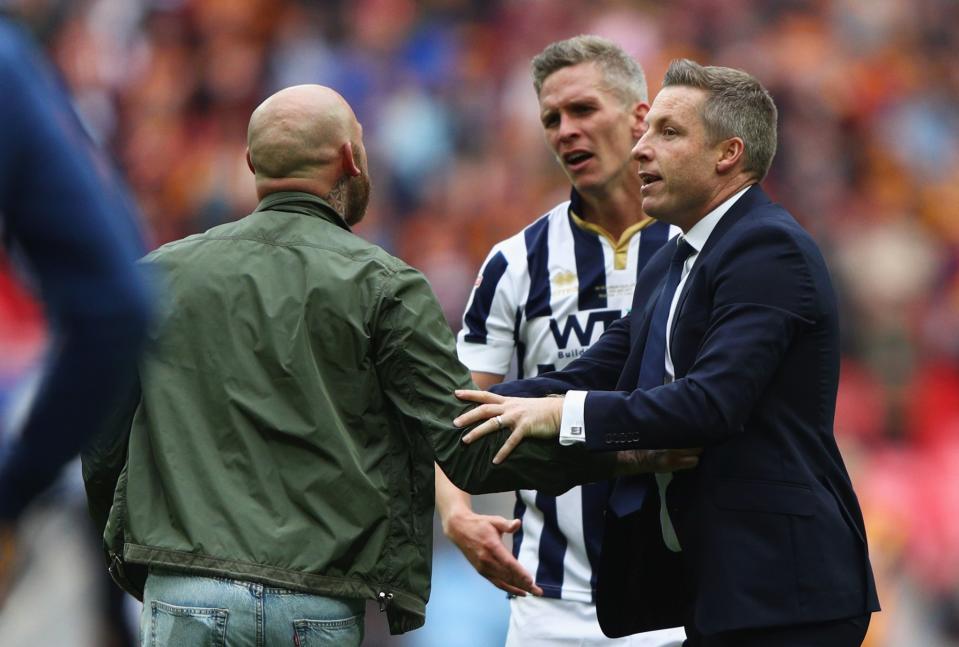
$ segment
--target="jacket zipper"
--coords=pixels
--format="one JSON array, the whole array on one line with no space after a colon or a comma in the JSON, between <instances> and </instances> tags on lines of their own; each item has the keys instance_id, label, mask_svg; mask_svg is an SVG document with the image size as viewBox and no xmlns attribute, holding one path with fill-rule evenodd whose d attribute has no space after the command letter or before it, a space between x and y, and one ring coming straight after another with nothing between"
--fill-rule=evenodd
<instances>
[{"instance_id":1,"label":"jacket zipper","mask_svg":"<svg viewBox=\"0 0 959 647\"><path fill-rule=\"evenodd\" d=\"M385 612L389 606L394 596L392 592L380 591L377 596L377 599L379 603L379 612Z\"/></svg>"}]
</instances>

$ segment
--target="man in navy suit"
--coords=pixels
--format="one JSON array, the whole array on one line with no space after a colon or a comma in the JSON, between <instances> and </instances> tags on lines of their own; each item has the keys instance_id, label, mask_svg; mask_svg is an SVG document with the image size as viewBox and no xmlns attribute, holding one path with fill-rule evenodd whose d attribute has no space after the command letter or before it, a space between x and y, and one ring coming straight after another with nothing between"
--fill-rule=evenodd
<instances>
[{"instance_id":1,"label":"man in navy suit","mask_svg":"<svg viewBox=\"0 0 959 647\"><path fill-rule=\"evenodd\" d=\"M584 442L595 451L704 447L698 469L672 475L620 479L609 501L597 600L600 623L608 635L622 635L683 622L691 645L706 647L846 646L862 644L871 612L879 610L860 508L834 438L833 423L839 372L839 338L836 299L825 263L814 241L781 206L771 202L758 183L765 177L776 149L776 107L760 82L742 71L679 60L672 63L647 118L650 128L633 149L643 183L643 210L651 216L682 228L683 234L653 257L638 280L631 314L614 325L584 356L562 371L496 386L495 393L467 391L457 395L482 404L455 421L460 427L485 419L464 442L507 425L513 432L493 461L501 461L524 437L559 437L560 443Z\"/></svg>"}]
</instances>

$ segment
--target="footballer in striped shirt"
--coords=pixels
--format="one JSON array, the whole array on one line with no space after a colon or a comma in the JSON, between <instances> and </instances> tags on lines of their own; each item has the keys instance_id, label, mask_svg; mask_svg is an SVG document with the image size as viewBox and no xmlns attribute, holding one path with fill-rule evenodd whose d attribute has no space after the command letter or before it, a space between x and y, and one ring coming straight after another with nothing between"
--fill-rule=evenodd
<instances>
[{"instance_id":1,"label":"footballer in striped shirt","mask_svg":"<svg viewBox=\"0 0 959 647\"><path fill-rule=\"evenodd\" d=\"M518 377L528 377L563 368L586 351L612 323L629 312L638 273L657 250L680 230L649 218L642 212L641 183L630 151L645 129L644 117L649 107L645 78L640 66L615 43L595 36L580 36L551 44L532 61L533 77L545 139L572 184L570 200L560 203L517 234L495 245L484 262L470 299L457 342L457 353L482 390L505 379L514 365ZM613 640L603 636L596 618L594 599L606 504L611 482L586 484L555 498L530 489L517 492L515 521L473 513L469 496L459 491L437 469L437 505L446 535L460 548L478 571L512 596L507 646L617 645L679 647L685 638L681 627ZM514 532L512 556L500 542L503 532Z\"/></svg>"}]
</instances>

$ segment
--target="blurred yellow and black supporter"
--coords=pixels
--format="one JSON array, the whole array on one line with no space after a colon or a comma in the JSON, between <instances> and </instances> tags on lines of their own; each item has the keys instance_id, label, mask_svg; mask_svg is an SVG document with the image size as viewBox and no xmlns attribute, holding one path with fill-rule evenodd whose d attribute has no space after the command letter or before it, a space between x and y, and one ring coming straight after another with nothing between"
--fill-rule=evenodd
<instances>
[{"instance_id":1,"label":"blurred yellow and black supporter","mask_svg":"<svg viewBox=\"0 0 959 647\"><path fill-rule=\"evenodd\" d=\"M69 84L81 116L121 163L158 245L248 213L256 204L242 153L247 116L265 95L296 83L320 83L339 89L365 125L372 174L380 179L361 233L426 272L454 328L486 250L566 195L564 177L544 151L528 69L530 58L550 41L585 32L608 36L646 64L652 96L670 58L682 57L749 70L770 89L781 111L780 147L766 186L794 214L821 245L837 280L843 312L844 358L835 428L865 512L884 611L873 618L868 646L959 645L959 109L959 4L953 0L716 0L556 2L552 0L25 0L11 2L41 38ZM40 345L39 319L20 289L0 274L0 383L11 385ZM433 609L455 607L455 600L440 600L441 581L436 583L427 628L403 638L382 639L370 630L367 644L426 645L431 625L445 622ZM445 638L434 644L492 644L463 629L463 617L456 620L465 642Z\"/></svg>"}]
</instances>

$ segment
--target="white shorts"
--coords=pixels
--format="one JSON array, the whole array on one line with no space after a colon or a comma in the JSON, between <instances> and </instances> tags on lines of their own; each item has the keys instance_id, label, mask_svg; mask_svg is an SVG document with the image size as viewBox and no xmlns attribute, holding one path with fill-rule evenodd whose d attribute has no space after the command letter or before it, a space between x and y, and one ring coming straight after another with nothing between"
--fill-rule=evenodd
<instances>
[{"instance_id":1,"label":"white shorts","mask_svg":"<svg viewBox=\"0 0 959 647\"><path fill-rule=\"evenodd\" d=\"M595 604L531 596L511 598L511 612L506 647L582 647L603 646L632 647L680 647L685 639L684 629L680 627L633 635L616 639L606 637L602 632L598 623Z\"/></svg>"}]
</instances>

